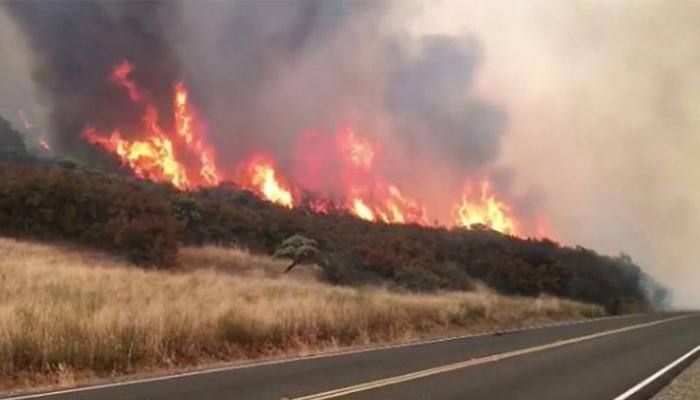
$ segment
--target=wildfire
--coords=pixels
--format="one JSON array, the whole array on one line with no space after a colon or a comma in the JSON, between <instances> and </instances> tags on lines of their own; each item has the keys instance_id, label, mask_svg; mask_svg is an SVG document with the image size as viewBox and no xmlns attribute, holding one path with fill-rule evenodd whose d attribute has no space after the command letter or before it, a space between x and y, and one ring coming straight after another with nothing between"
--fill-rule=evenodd
<instances>
[{"instance_id":1,"label":"wildfire","mask_svg":"<svg viewBox=\"0 0 700 400\"><path fill-rule=\"evenodd\" d=\"M491 187L488 181L483 181L479 186L480 189L478 193L474 193L472 185L468 185L463 194L461 202L457 207L455 225L460 227L471 228L475 226L482 225L494 230L505 234L514 235L518 234L517 224L511 213L511 209L504 203L498 200L495 195L491 192Z\"/></svg>"},{"instance_id":2,"label":"wildfire","mask_svg":"<svg viewBox=\"0 0 700 400\"><path fill-rule=\"evenodd\" d=\"M428 224L424 208L417 202L403 195L396 186L391 185L387 185L383 182L379 182L370 197L355 196L351 197L348 207L351 213L362 219L370 221L380 221L391 224L402 224L409 223Z\"/></svg>"},{"instance_id":3,"label":"wildfire","mask_svg":"<svg viewBox=\"0 0 700 400\"><path fill-rule=\"evenodd\" d=\"M377 219L372 211L365 203L361 198L354 198L352 201L352 206L351 210L353 214L362 219L365 220L374 222Z\"/></svg>"},{"instance_id":4,"label":"wildfire","mask_svg":"<svg viewBox=\"0 0 700 400\"><path fill-rule=\"evenodd\" d=\"M117 129L108 136L99 133L89 126L84 130L83 135L92 143L99 145L118 156L121 161L131 167L136 175L142 178L169 182L179 189L190 189L197 185L217 185L221 180L213 152L206 143L203 133L197 131L194 121L196 116L189 106L187 89L182 82L174 86L174 117L175 133L166 132L161 126L157 109L152 104L146 104L142 119L143 127L141 132L128 135L137 139L128 139ZM109 78L110 81L127 90L130 100L135 103L146 103L145 97L131 77L134 67L126 60L115 67Z\"/></svg>"},{"instance_id":5,"label":"wildfire","mask_svg":"<svg viewBox=\"0 0 700 400\"><path fill-rule=\"evenodd\" d=\"M188 94L182 81L175 86L175 121L177 134L185 140L188 144L192 142L194 135L192 128L192 116L188 109Z\"/></svg>"},{"instance_id":6,"label":"wildfire","mask_svg":"<svg viewBox=\"0 0 700 400\"><path fill-rule=\"evenodd\" d=\"M288 187L279 177L276 171L274 163L267 155L256 155L246 163L241 164L238 168L238 176L240 184L244 187L253 191L267 200L285 207L292 208L294 204L292 193Z\"/></svg>"},{"instance_id":7,"label":"wildfire","mask_svg":"<svg viewBox=\"0 0 700 400\"><path fill-rule=\"evenodd\" d=\"M131 167L137 176L156 181L168 181L178 188L183 189L190 187L184 168L175 158L172 141L162 135L154 135L142 140L131 141L123 139L118 131L113 132L109 137L105 138L98 134L91 128L87 128L84 132L85 137L93 143L98 144L117 155Z\"/></svg>"},{"instance_id":8,"label":"wildfire","mask_svg":"<svg viewBox=\"0 0 700 400\"><path fill-rule=\"evenodd\" d=\"M191 103L190 94L183 82L174 83L172 97L173 113L164 124L159 119L159 112L149 100L148 93L141 90L132 76L135 68L130 62L124 61L115 66L108 78L110 82L125 90L130 100L142 113L142 125L137 132L124 132L123 128L117 127L108 134L98 132L88 125L82 133L87 140L114 154L139 177L156 181L169 182L179 189L188 190L201 186L216 186L226 178L255 193L261 198L284 207L293 208L302 205L318 213L347 212L363 220L393 224L430 224L425 206L410 195L411 187L401 187L381 173L382 149L379 144L347 127L334 134L308 132L302 135L292 159L291 181L278 167L275 159L269 154L259 153L238 164L230 175L218 168L214 149L207 140L204 127ZM482 225L505 234L515 235L536 225L537 234L550 231L539 216L533 226L530 220L520 220L506 203L494 194L488 181L484 180L478 185L468 185L454 208L454 218L451 225L470 229Z\"/></svg>"}]
</instances>

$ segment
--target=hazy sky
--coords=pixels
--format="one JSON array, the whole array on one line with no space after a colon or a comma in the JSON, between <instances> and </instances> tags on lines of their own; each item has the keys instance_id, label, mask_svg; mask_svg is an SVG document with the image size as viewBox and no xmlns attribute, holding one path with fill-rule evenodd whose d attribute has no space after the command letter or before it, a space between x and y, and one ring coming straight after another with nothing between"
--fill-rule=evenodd
<instances>
[{"instance_id":1,"label":"hazy sky","mask_svg":"<svg viewBox=\"0 0 700 400\"><path fill-rule=\"evenodd\" d=\"M650 274L673 289L677 306L700 306L700 275L696 263L700 262L700 172L700 2L627 0L619 1L460 0L456 1L396 2L385 18L387 29L408 30L417 38L427 34L441 33L476 41L480 55L467 90L504 109L507 119L495 162L496 168L508 172L512 194L528 198L547 217L556 236L566 244L582 244L612 255L624 250ZM25 109L40 126L45 113L32 82L22 40L0 8L0 74L0 113L17 122L17 108ZM312 61L311 67L324 61Z\"/></svg>"},{"instance_id":2,"label":"hazy sky","mask_svg":"<svg viewBox=\"0 0 700 400\"><path fill-rule=\"evenodd\" d=\"M416 32L473 32L482 40L486 59L478 73L478 86L483 95L506 106L509 121L498 163L515 171L514 184L523 192L536 191L554 229L564 242L586 245L613 255L624 250L659 280L673 288L676 305L700 306L700 224L700 71L700 3L687 1L597 1L465 1L426 3L421 12L415 13Z\"/></svg>"}]
</instances>

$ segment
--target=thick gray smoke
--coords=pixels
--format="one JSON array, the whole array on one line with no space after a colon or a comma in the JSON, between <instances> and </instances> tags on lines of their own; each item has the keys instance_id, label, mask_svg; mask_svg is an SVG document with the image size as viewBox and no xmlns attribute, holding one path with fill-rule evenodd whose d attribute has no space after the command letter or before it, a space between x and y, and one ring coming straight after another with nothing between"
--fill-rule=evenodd
<instances>
[{"instance_id":1,"label":"thick gray smoke","mask_svg":"<svg viewBox=\"0 0 700 400\"><path fill-rule=\"evenodd\" d=\"M412 59L398 48L392 56L387 97L392 112L396 118L395 130L405 133L405 139L412 153L419 153L424 149L431 149L458 164L470 166L484 166L497 156L505 121L505 112L475 96L466 89L472 86L476 70L481 62L482 45L472 36L466 35L452 36L438 36L424 37L420 54Z\"/></svg>"},{"instance_id":2,"label":"thick gray smoke","mask_svg":"<svg viewBox=\"0 0 700 400\"><path fill-rule=\"evenodd\" d=\"M509 120L496 164L514 171L512 190L524 194L536 187L539 198L535 206L546 214L557 236L566 243L579 243L613 255L623 250L656 279L672 288L675 305L697 308L700 304L698 264L700 260L700 137L700 3L687 1L664 2L643 0L614 1L530 0L511 2L505 8L498 1L445 1L427 8L406 24L423 34L457 35L466 30L478 33L488 56L477 74L477 92L506 106Z\"/></svg>"},{"instance_id":3,"label":"thick gray smoke","mask_svg":"<svg viewBox=\"0 0 700 400\"><path fill-rule=\"evenodd\" d=\"M386 3L298 1L294 2L187 3L127 2L9 2L6 6L34 48L34 77L51 103L51 121L58 150L82 159L86 147L79 135L87 123L105 133L117 127L127 133L139 123L140 115L123 93L106 79L114 65L126 59L134 63L134 80L152 96L164 116L168 116L173 84L183 78L192 91L193 101L205 121L223 170L230 170L244 157L261 150L272 154L289 172L300 136L312 130L328 136L347 126L353 126L358 133L381 143L384 171L394 181L411 186L422 172L429 184L424 193L415 194L432 209L446 209L446 194L456 197L468 172L484 169L497 156L506 116L502 109L476 97L470 89L483 52L476 38L470 35L415 38L387 23L397 5Z\"/></svg>"},{"instance_id":4,"label":"thick gray smoke","mask_svg":"<svg viewBox=\"0 0 700 400\"><path fill-rule=\"evenodd\" d=\"M410 156L414 162L430 164L438 158L463 177L465 170L485 166L497 155L504 124L504 112L498 107L480 100L469 91L483 51L473 36L451 37L438 35L415 40L404 31L387 28L386 17L393 11L387 3L333 2L231 3L184 4L185 33L178 49L192 87L208 118L211 133L224 154L233 161L252 151L272 151L284 163L303 132L318 130L329 134L346 125L353 125L360 134L379 140L383 144L393 170L388 173L414 178L416 167L404 161Z\"/></svg>"},{"instance_id":5,"label":"thick gray smoke","mask_svg":"<svg viewBox=\"0 0 700 400\"><path fill-rule=\"evenodd\" d=\"M69 156L86 159L89 148L80 135L87 124L106 131L121 127L138 126L140 116L120 90L108 82L107 78L115 65L127 59L139 66L133 77L138 82L148 82L149 95L154 103L168 111L171 106L172 84L180 78L179 63L162 32L165 23L178 24L176 6L164 7L156 2L133 2L128 4L109 2L15 2L4 3L5 8L15 20L34 52L31 70L42 95L50 102L50 121L53 143L57 151Z\"/></svg>"}]
</instances>

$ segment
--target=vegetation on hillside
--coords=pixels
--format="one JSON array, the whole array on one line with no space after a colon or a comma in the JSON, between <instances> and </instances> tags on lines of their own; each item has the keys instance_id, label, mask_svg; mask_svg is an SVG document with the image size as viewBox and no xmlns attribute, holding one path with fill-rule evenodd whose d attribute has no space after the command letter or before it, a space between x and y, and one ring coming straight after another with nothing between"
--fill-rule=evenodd
<instances>
[{"instance_id":1,"label":"vegetation on hillside","mask_svg":"<svg viewBox=\"0 0 700 400\"><path fill-rule=\"evenodd\" d=\"M286 240L297 234L312 240L318 252L313 258L323 269L324 278L331 283L349 285L382 284L388 283L418 291L466 289L479 280L502 293L531 296L546 294L604 305L611 313L627 312L646 308L664 295L627 256L609 257L581 247L569 248L545 239L522 239L487 230L470 230L412 225L390 225L363 221L340 211L324 214L313 213L303 207L292 210L275 206L231 185L181 192L165 185L107 174L85 168L0 162L0 234L74 241L125 255L130 260L147 265L166 267L175 266L178 245L216 244L242 246L263 254L274 254Z\"/></svg>"},{"instance_id":2,"label":"vegetation on hillside","mask_svg":"<svg viewBox=\"0 0 700 400\"><path fill-rule=\"evenodd\" d=\"M412 339L456 329L473 332L564 319L577 319L603 315L600 307L547 297L527 298L502 296L480 287L473 291L432 294L398 293L379 288L357 288L337 287L322 283L310 268L283 275L286 261L252 255L245 251L218 247L184 248L180 273L140 269L103 253L0 238L0 275L4 284L0 296L0 376L0 386L32 386L49 376L57 383L74 384L74 379L137 372L147 369L182 367L211 362L306 352L343 346Z\"/></svg>"}]
</instances>

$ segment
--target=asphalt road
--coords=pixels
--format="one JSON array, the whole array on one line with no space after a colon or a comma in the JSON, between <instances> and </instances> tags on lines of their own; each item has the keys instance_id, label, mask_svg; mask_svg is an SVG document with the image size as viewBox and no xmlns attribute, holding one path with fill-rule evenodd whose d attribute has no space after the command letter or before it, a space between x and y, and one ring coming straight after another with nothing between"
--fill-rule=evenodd
<instances>
[{"instance_id":1,"label":"asphalt road","mask_svg":"<svg viewBox=\"0 0 700 400\"><path fill-rule=\"evenodd\" d=\"M91 388L75 391L15 398L63 400L166 400L281 400L367 399L414 400L500 399L517 400L577 399L586 400L605 399L612 400L700 344L700 314L667 314L638 315L521 331L447 340L421 344L290 361L230 368L211 372Z\"/></svg>"}]
</instances>

